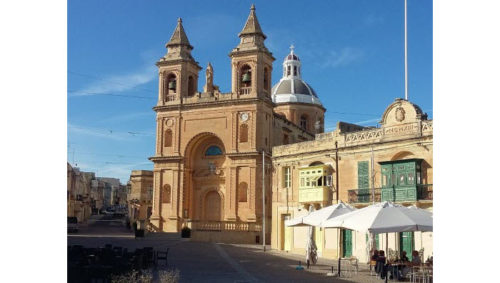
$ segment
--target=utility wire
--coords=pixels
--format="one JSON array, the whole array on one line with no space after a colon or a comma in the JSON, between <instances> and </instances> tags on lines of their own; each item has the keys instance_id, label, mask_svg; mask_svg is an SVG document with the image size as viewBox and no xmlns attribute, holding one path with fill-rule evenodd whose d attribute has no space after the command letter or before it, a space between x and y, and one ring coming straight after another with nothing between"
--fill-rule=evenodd
<instances>
[{"instance_id":1,"label":"utility wire","mask_svg":"<svg viewBox=\"0 0 500 283\"><path fill-rule=\"evenodd\" d=\"M96 79L103 81L105 80L117 85L128 86L128 85L116 81L108 80L110 79L105 79L101 77L93 75L85 74L76 72L69 70L68 69L68 73L80 76L85 77ZM147 91L154 93L156 93L156 91L149 89L141 88L137 86L136 86L132 88L134 88Z\"/></svg>"},{"instance_id":2,"label":"utility wire","mask_svg":"<svg viewBox=\"0 0 500 283\"><path fill-rule=\"evenodd\" d=\"M68 91L68 93L73 93L88 94L86 95L73 95L73 97L80 96L85 97L83 96L100 95L108 96L121 97L131 98L148 99L156 99L156 98L144 96L125 95L123 95L112 93L98 93L88 92L72 91Z\"/></svg>"}]
</instances>

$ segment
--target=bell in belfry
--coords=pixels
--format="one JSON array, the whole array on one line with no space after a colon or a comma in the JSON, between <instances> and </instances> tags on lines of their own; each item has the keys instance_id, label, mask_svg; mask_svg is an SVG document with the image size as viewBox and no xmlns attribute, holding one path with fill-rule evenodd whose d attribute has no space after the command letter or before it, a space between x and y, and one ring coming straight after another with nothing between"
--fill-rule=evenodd
<instances>
[{"instance_id":1,"label":"bell in belfry","mask_svg":"<svg viewBox=\"0 0 500 283\"><path fill-rule=\"evenodd\" d=\"M177 81L173 80L169 82L168 86L169 90L175 90L176 88L176 82Z\"/></svg>"},{"instance_id":2,"label":"bell in belfry","mask_svg":"<svg viewBox=\"0 0 500 283\"><path fill-rule=\"evenodd\" d=\"M248 72L247 72L243 75L242 80L242 82L246 83L251 81L250 73Z\"/></svg>"}]
</instances>

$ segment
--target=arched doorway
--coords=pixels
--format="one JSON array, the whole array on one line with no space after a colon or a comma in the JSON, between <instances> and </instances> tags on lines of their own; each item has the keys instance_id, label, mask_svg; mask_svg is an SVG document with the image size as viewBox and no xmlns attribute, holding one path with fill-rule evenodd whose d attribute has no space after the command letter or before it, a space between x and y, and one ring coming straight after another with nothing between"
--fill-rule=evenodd
<instances>
[{"instance_id":1,"label":"arched doorway","mask_svg":"<svg viewBox=\"0 0 500 283\"><path fill-rule=\"evenodd\" d=\"M220 221L224 219L224 196L229 188L225 187L226 179L226 173L228 160L226 156L225 146L221 139L212 133L201 133L193 138L186 148L186 161L185 165L186 173L186 181L184 191L185 205L186 209L185 216L195 220L212 221Z\"/></svg>"},{"instance_id":2,"label":"arched doorway","mask_svg":"<svg viewBox=\"0 0 500 283\"><path fill-rule=\"evenodd\" d=\"M206 194L204 202L205 211L204 212L204 220L211 221L221 221L221 198L219 194L215 191L211 191Z\"/></svg>"}]
</instances>

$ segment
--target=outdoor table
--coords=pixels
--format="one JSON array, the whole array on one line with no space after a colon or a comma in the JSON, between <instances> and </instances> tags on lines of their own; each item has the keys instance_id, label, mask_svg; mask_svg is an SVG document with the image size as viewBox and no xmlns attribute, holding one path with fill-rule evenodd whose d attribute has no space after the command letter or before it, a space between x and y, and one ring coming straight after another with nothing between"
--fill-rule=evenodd
<instances>
[{"instance_id":1,"label":"outdoor table","mask_svg":"<svg viewBox=\"0 0 500 283\"><path fill-rule=\"evenodd\" d=\"M393 279L398 279L396 280L401 281L402 276L399 276L399 271L402 271L405 266L407 265L401 262L392 262L387 265L389 266L388 271L390 271L392 276L393 276ZM388 276L388 275L389 274L385 275Z\"/></svg>"}]
</instances>

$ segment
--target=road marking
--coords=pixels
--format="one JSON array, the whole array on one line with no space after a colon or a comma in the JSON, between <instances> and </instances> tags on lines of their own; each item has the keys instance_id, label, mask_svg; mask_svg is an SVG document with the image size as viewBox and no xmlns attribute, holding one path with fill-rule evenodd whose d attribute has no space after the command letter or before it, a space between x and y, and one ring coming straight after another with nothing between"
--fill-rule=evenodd
<instances>
[{"instance_id":1,"label":"road marking","mask_svg":"<svg viewBox=\"0 0 500 283\"><path fill-rule=\"evenodd\" d=\"M239 264L234 260L224 251L222 247L215 243L212 243L217 251L224 260L235 270L242 276L244 277L245 281L241 281L241 280L234 282L261 282L261 281L254 277L249 273Z\"/></svg>"}]
</instances>

